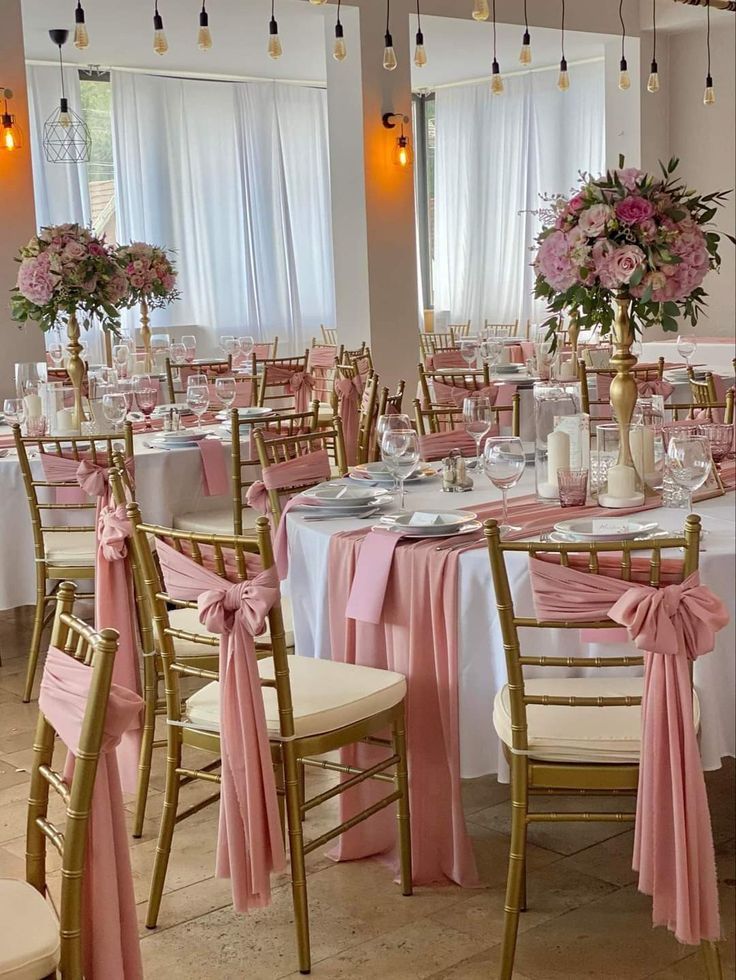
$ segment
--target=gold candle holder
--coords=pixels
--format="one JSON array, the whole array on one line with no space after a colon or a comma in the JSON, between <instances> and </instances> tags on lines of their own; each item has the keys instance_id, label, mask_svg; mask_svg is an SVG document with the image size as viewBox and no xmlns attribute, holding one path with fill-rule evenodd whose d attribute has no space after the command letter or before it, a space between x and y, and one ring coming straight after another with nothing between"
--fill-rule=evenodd
<instances>
[{"instance_id":1,"label":"gold candle holder","mask_svg":"<svg viewBox=\"0 0 736 980\"><path fill-rule=\"evenodd\" d=\"M627 290L621 289L616 293L615 300L617 308L612 330L614 345L614 353L610 360L611 366L617 370L611 384L610 399L620 435L618 460L616 465L609 470L607 492L598 495L599 506L613 509L635 507L643 504L645 499L640 478L634 466L629 439L632 418L638 395L636 380L631 371L638 359L630 352L634 339L634 332L629 314L630 300Z\"/></svg>"},{"instance_id":2,"label":"gold candle holder","mask_svg":"<svg viewBox=\"0 0 736 980\"><path fill-rule=\"evenodd\" d=\"M146 299L141 299L140 304L140 321L141 337L145 354L145 371L149 373L152 369L151 344L151 334L149 316L149 309Z\"/></svg>"},{"instance_id":3,"label":"gold candle holder","mask_svg":"<svg viewBox=\"0 0 736 980\"><path fill-rule=\"evenodd\" d=\"M72 311L69 316L67 323L67 334L69 342L67 348L69 355L67 366L67 371L74 390L74 424L76 429L80 431L82 422L85 418L83 408L82 391L85 372L85 365L81 355L83 348L79 340L80 332L76 311Z\"/></svg>"},{"instance_id":4,"label":"gold candle holder","mask_svg":"<svg viewBox=\"0 0 736 980\"><path fill-rule=\"evenodd\" d=\"M578 314L577 310L573 310L570 315L570 320L567 333L568 339L570 343L573 355L573 360L577 362L578 345L580 330L578 319Z\"/></svg>"}]
</instances>

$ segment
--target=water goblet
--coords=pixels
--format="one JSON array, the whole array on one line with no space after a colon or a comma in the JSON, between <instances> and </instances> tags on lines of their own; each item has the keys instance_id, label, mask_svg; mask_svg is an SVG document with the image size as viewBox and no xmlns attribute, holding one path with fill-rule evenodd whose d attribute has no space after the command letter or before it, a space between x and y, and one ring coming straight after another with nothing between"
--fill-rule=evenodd
<instances>
[{"instance_id":1,"label":"water goblet","mask_svg":"<svg viewBox=\"0 0 736 980\"><path fill-rule=\"evenodd\" d=\"M253 337L249 335L238 338L238 344L240 352L243 356L247 358L251 356L255 347L255 341Z\"/></svg>"},{"instance_id":2,"label":"water goblet","mask_svg":"<svg viewBox=\"0 0 736 980\"><path fill-rule=\"evenodd\" d=\"M193 335L186 335L181 337L181 342L185 350L185 360L187 363L191 363L195 360L197 345L196 337Z\"/></svg>"},{"instance_id":3,"label":"water goblet","mask_svg":"<svg viewBox=\"0 0 736 980\"><path fill-rule=\"evenodd\" d=\"M697 429L697 435L703 436L708 442L713 460L717 467L729 456L733 449L734 441L734 428L732 424L714 422L698 424Z\"/></svg>"},{"instance_id":4,"label":"water goblet","mask_svg":"<svg viewBox=\"0 0 736 980\"><path fill-rule=\"evenodd\" d=\"M707 439L702 436L677 433L670 436L667 454L668 471L675 484L687 493L687 508L690 513L693 507L693 493L705 484L710 474L713 464L710 446Z\"/></svg>"},{"instance_id":5,"label":"water goblet","mask_svg":"<svg viewBox=\"0 0 736 980\"><path fill-rule=\"evenodd\" d=\"M415 472L420 459L420 455L418 434L412 429L392 429L387 430L384 434L381 443L381 454L385 467L398 483L399 495L399 506L403 510L405 499L404 480Z\"/></svg>"},{"instance_id":6,"label":"water goblet","mask_svg":"<svg viewBox=\"0 0 736 980\"><path fill-rule=\"evenodd\" d=\"M174 365L180 365L186 362L186 348L182 342L175 342L171 344L169 351L171 363Z\"/></svg>"},{"instance_id":7,"label":"water goblet","mask_svg":"<svg viewBox=\"0 0 736 980\"><path fill-rule=\"evenodd\" d=\"M226 411L233 407L236 397L236 380L231 376L221 376L216 378L215 383L215 391L218 398Z\"/></svg>"},{"instance_id":8,"label":"water goblet","mask_svg":"<svg viewBox=\"0 0 736 980\"><path fill-rule=\"evenodd\" d=\"M480 447L482 439L490 431L493 420L492 406L489 397L481 395L469 395L463 402L463 418L466 432L471 436L475 443L476 449L475 459L470 466L480 469Z\"/></svg>"},{"instance_id":9,"label":"water goblet","mask_svg":"<svg viewBox=\"0 0 736 980\"><path fill-rule=\"evenodd\" d=\"M21 425L25 419L25 406L22 398L8 398L4 400L3 408L3 412L6 422L11 425L16 424Z\"/></svg>"},{"instance_id":10,"label":"water goblet","mask_svg":"<svg viewBox=\"0 0 736 980\"><path fill-rule=\"evenodd\" d=\"M64 355L64 346L59 335L47 338L47 352L54 368L58 369L62 366Z\"/></svg>"},{"instance_id":11,"label":"water goblet","mask_svg":"<svg viewBox=\"0 0 736 980\"><path fill-rule=\"evenodd\" d=\"M117 431L124 421L129 410L127 396L122 392L106 392L102 398L102 407L105 418L113 427L113 431Z\"/></svg>"},{"instance_id":12,"label":"water goblet","mask_svg":"<svg viewBox=\"0 0 736 980\"><path fill-rule=\"evenodd\" d=\"M196 417L199 425L201 425L202 416L208 411L210 399L209 386L205 383L204 385L200 384L189 384L187 388L186 397L186 403L189 408Z\"/></svg>"},{"instance_id":13,"label":"water goblet","mask_svg":"<svg viewBox=\"0 0 736 980\"><path fill-rule=\"evenodd\" d=\"M145 417L146 429L151 427L150 417L157 404L158 398L158 390L151 382L150 378L144 376L136 380L135 391L135 399L138 409L142 412Z\"/></svg>"},{"instance_id":14,"label":"water goblet","mask_svg":"<svg viewBox=\"0 0 736 980\"><path fill-rule=\"evenodd\" d=\"M524 448L520 437L498 437L488 438L484 450L484 466L487 477L495 488L500 490L502 495L502 524L500 528L501 534L519 532L521 528L509 523L507 495L509 490L519 482L525 470L526 460Z\"/></svg>"},{"instance_id":15,"label":"water goblet","mask_svg":"<svg viewBox=\"0 0 736 980\"><path fill-rule=\"evenodd\" d=\"M678 353L685 361L687 369L690 369L690 360L697 350L697 342L694 338L690 338L680 335L677 339L676 345Z\"/></svg>"},{"instance_id":16,"label":"water goblet","mask_svg":"<svg viewBox=\"0 0 736 980\"><path fill-rule=\"evenodd\" d=\"M127 343L121 343L113 346L112 353L113 361L118 372L120 378L127 377L129 359L131 351Z\"/></svg>"},{"instance_id":17,"label":"water goblet","mask_svg":"<svg viewBox=\"0 0 736 980\"><path fill-rule=\"evenodd\" d=\"M465 338L460 341L459 347L461 356L470 369L477 359L478 355L478 343L476 339L472 338Z\"/></svg>"}]
</instances>

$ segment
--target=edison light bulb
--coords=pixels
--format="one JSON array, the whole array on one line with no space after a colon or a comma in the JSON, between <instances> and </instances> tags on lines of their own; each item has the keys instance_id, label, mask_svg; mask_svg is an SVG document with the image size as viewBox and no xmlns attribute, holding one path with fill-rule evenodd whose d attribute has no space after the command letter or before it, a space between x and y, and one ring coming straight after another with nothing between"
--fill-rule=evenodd
<instances>
[{"instance_id":1,"label":"edison light bulb","mask_svg":"<svg viewBox=\"0 0 736 980\"><path fill-rule=\"evenodd\" d=\"M162 55L168 51L168 42L164 32L163 19L156 9L153 20L154 24L154 34L153 49L157 54Z\"/></svg>"},{"instance_id":2,"label":"edison light bulb","mask_svg":"<svg viewBox=\"0 0 736 980\"><path fill-rule=\"evenodd\" d=\"M519 57L519 62L523 65L528 65L532 63L532 55L530 35L528 31L525 31L523 38L522 45Z\"/></svg>"},{"instance_id":3,"label":"edison light bulb","mask_svg":"<svg viewBox=\"0 0 736 980\"><path fill-rule=\"evenodd\" d=\"M385 36L385 46L383 58L383 66L385 70L391 71L395 70L398 65L397 58L393 47L393 43L391 34L387 32Z\"/></svg>"},{"instance_id":4,"label":"edison light bulb","mask_svg":"<svg viewBox=\"0 0 736 980\"><path fill-rule=\"evenodd\" d=\"M490 12L488 0L474 0L474 4L472 14L473 19L477 21L484 21L489 19Z\"/></svg>"},{"instance_id":5,"label":"edison light bulb","mask_svg":"<svg viewBox=\"0 0 736 980\"><path fill-rule=\"evenodd\" d=\"M3 144L6 150L11 150L15 149L15 139L11 127L6 127L4 133Z\"/></svg>"},{"instance_id":6,"label":"edison light bulb","mask_svg":"<svg viewBox=\"0 0 736 980\"><path fill-rule=\"evenodd\" d=\"M563 58L560 63L560 69L558 77L557 86L560 91L568 91L570 87L570 82L567 63L565 59Z\"/></svg>"},{"instance_id":7,"label":"edison light bulb","mask_svg":"<svg viewBox=\"0 0 736 980\"><path fill-rule=\"evenodd\" d=\"M333 55L334 59L341 62L347 57L347 51L344 39L343 25L338 22L335 27L335 39L333 47Z\"/></svg>"},{"instance_id":8,"label":"edison light bulb","mask_svg":"<svg viewBox=\"0 0 736 980\"><path fill-rule=\"evenodd\" d=\"M627 62L625 58L622 58L620 62L620 68L618 82L619 89L623 91L630 89L631 85L630 77L628 71Z\"/></svg>"},{"instance_id":9,"label":"edison light bulb","mask_svg":"<svg viewBox=\"0 0 736 980\"><path fill-rule=\"evenodd\" d=\"M326 0L310 0L310 3L314 5L322 5L326 3Z\"/></svg>"},{"instance_id":10,"label":"edison light bulb","mask_svg":"<svg viewBox=\"0 0 736 980\"><path fill-rule=\"evenodd\" d=\"M269 56L274 59L278 59L283 53L282 45L278 33L278 26L276 20L272 17L269 24L269 37L267 49Z\"/></svg>"},{"instance_id":11,"label":"edison light bulb","mask_svg":"<svg viewBox=\"0 0 736 980\"><path fill-rule=\"evenodd\" d=\"M199 26L197 43L200 50L210 50L212 47L212 36L209 28L208 15L204 5L199 16Z\"/></svg>"},{"instance_id":12,"label":"edison light bulb","mask_svg":"<svg viewBox=\"0 0 736 980\"><path fill-rule=\"evenodd\" d=\"M427 57L424 45L424 37L422 32L418 31L416 35L416 45L414 57L414 65L419 68L426 66L427 62Z\"/></svg>"},{"instance_id":13,"label":"edison light bulb","mask_svg":"<svg viewBox=\"0 0 736 980\"><path fill-rule=\"evenodd\" d=\"M75 21L74 44L78 49L83 49L89 46L89 37L85 22L85 14L80 2L78 2L75 12Z\"/></svg>"},{"instance_id":14,"label":"edison light bulb","mask_svg":"<svg viewBox=\"0 0 736 980\"><path fill-rule=\"evenodd\" d=\"M492 68L491 91L493 95L499 95L504 93L504 83L500 71L499 65L496 59L493 60Z\"/></svg>"},{"instance_id":15,"label":"edison light bulb","mask_svg":"<svg viewBox=\"0 0 736 980\"><path fill-rule=\"evenodd\" d=\"M647 84L647 90L651 93L655 93L659 91L660 87L657 62L653 60L650 67L650 73Z\"/></svg>"},{"instance_id":16,"label":"edison light bulb","mask_svg":"<svg viewBox=\"0 0 736 980\"><path fill-rule=\"evenodd\" d=\"M716 104L716 96L713 84L713 79L711 75L708 75L706 79L706 86L704 94L703 103L707 106Z\"/></svg>"},{"instance_id":17,"label":"edison light bulb","mask_svg":"<svg viewBox=\"0 0 736 980\"><path fill-rule=\"evenodd\" d=\"M58 121L59 124L62 128L67 129L71 126L71 117L68 110L68 102L66 98L62 98L60 101L60 109Z\"/></svg>"},{"instance_id":18,"label":"edison light bulb","mask_svg":"<svg viewBox=\"0 0 736 980\"><path fill-rule=\"evenodd\" d=\"M413 155L408 137L404 136L403 129L400 136L397 140L394 152L394 163L401 168L408 168L413 162Z\"/></svg>"}]
</instances>

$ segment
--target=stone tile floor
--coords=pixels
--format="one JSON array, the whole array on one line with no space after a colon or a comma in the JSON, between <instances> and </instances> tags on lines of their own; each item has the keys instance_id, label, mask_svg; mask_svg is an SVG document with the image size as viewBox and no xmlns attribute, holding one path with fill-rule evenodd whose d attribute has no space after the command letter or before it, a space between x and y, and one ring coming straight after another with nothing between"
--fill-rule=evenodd
<instances>
[{"instance_id":1,"label":"stone tile floor","mask_svg":"<svg viewBox=\"0 0 736 980\"><path fill-rule=\"evenodd\" d=\"M491 777L466 782L464 789L466 812L483 882L481 890L466 891L451 885L418 889L412 898L402 898L389 870L377 860L336 865L319 852L308 859L314 978L339 980L493 980L500 956L509 822L508 790ZM667 932L650 928L650 901L637 893L630 865L633 832L620 824L533 826L530 831L528 911L522 916L515 975L520 980L580 980L586 978L685 980L703 977L698 951L679 946ZM192 980L275 980L296 978L292 910L287 876L276 879L273 906L246 917L233 914L227 883L213 879L217 810L206 809L177 827L158 930L146 931L143 921L162 798L163 754L157 751L144 836L131 844L146 977L168 980L184 976ZM23 876L25 803L36 707L20 701L31 611L24 609L0 614L0 876ZM734 927L736 887L734 806L736 765L727 759L722 769L707 776L716 844L725 942L722 949L725 977L734 978ZM329 826L332 814L317 812L307 820L307 833L317 835ZM331 777L321 772L309 775L310 787L319 790ZM58 862L50 858L50 888L58 887ZM190 789L187 799L208 793L205 785Z\"/></svg>"}]
</instances>

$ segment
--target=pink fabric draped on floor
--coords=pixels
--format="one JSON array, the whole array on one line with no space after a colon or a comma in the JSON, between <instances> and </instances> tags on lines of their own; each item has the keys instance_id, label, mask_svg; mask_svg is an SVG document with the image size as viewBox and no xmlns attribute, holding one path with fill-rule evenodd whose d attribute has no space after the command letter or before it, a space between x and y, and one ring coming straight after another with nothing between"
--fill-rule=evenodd
<instances>
[{"instance_id":1,"label":"pink fabric draped on floor","mask_svg":"<svg viewBox=\"0 0 736 980\"><path fill-rule=\"evenodd\" d=\"M334 387L338 400L338 406L337 413L342 423L343 435L348 465L352 466L356 464L357 459L359 428L360 402L364 386L363 381L358 373L353 378L339 377L335 380Z\"/></svg>"},{"instance_id":2,"label":"pink fabric draped on floor","mask_svg":"<svg viewBox=\"0 0 736 980\"><path fill-rule=\"evenodd\" d=\"M247 581L231 583L158 539L156 547L167 591L176 599L197 600L200 621L207 630L220 635L220 724L222 771L216 875L231 880L234 907L239 913L268 905L271 899L270 873L285 868L285 856L280 827L276 789L254 642L254 638L264 631L268 612L280 598L279 580L274 568L259 572Z\"/></svg>"},{"instance_id":3,"label":"pink fabric draped on floor","mask_svg":"<svg viewBox=\"0 0 736 980\"><path fill-rule=\"evenodd\" d=\"M633 865L639 872L639 889L653 898L653 924L668 927L680 942L691 944L720 939L716 870L708 803L693 718L689 663L713 650L716 632L729 623L726 607L709 589L701 586L697 572L681 583L655 588L563 567L556 561L530 559L531 583L538 617L547 620L595 620L607 617L625 626L635 646L644 652L645 666L640 763Z\"/></svg>"},{"instance_id":4,"label":"pink fabric draped on floor","mask_svg":"<svg viewBox=\"0 0 736 980\"><path fill-rule=\"evenodd\" d=\"M48 480L77 479L86 500L88 496L97 496L95 584L95 624L97 629L114 628L120 634L119 649L115 661L113 679L116 684L136 694L141 692L138 652L137 625L132 577L127 557L127 540L132 532L123 508L111 508L107 470L108 462L95 463L87 459L79 460L41 453L42 465ZM140 720L134 719L131 729L124 734L118 748L118 760L123 788L126 793L135 793L137 785L141 738ZM125 463L132 469L132 460Z\"/></svg>"},{"instance_id":5,"label":"pink fabric draped on floor","mask_svg":"<svg viewBox=\"0 0 736 980\"><path fill-rule=\"evenodd\" d=\"M124 733L137 723L143 708L143 700L131 691L113 684L110 692L92 800L87 841L87 853L82 896L82 934L84 973L87 980L139 980L143 975L138 935L135 899L124 810L115 749ZM93 670L54 647L50 647L47 654L39 695L39 708L58 733L69 750L64 773L67 783L72 778Z\"/></svg>"}]
</instances>

